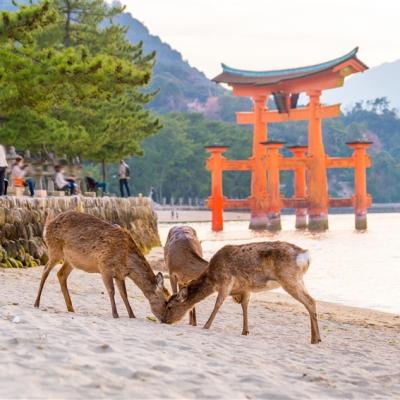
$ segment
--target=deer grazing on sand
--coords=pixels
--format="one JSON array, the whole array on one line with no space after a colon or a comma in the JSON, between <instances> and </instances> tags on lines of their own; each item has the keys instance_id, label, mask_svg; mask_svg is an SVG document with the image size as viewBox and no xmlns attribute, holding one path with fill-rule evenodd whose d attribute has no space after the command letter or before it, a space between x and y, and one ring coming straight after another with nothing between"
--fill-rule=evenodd
<instances>
[{"instance_id":1,"label":"deer grazing on sand","mask_svg":"<svg viewBox=\"0 0 400 400\"><path fill-rule=\"evenodd\" d=\"M167 241L164 247L164 257L169 273L172 290L175 295L178 291L178 287L181 288L200 276L208 268L208 262L202 258L202 248L196 232L194 229L188 226L176 226L171 228L168 234ZM195 306L190 312L190 316L189 321L190 325L197 326Z\"/></svg>"},{"instance_id":2,"label":"deer grazing on sand","mask_svg":"<svg viewBox=\"0 0 400 400\"><path fill-rule=\"evenodd\" d=\"M309 313L311 322L311 343L315 344L321 341L318 326L315 301L308 293L303 282L303 276L308 269L310 261L309 252L289 243L276 241L278 242L264 242L239 245L228 245L219 250L210 261L208 269L199 277L170 298L162 322L173 323L178 321L197 303L217 291L218 295L214 308L204 328L209 329L218 311L228 295L233 296L234 300L241 304L243 313L243 335L249 334L248 323L248 306L251 292L256 292L280 287L305 306Z\"/></svg>"},{"instance_id":3,"label":"deer grazing on sand","mask_svg":"<svg viewBox=\"0 0 400 400\"><path fill-rule=\"evenodd\" d=\"M39 290L34 306L39 307L40 299L44 284L50 272L58 262L63 259L63 264L57 274L68 311L74 312L67 285L67 279L73 268L79 269L91 273L100 273L110 298L113 318L119 318L115 302L114 279L116 283L130 318L136 318L128 301L125 283L125 277L131 278L149 301L153 313L159 320L164 313L170 294L164 287L163 277L161 273L155 275L147 261L129 233L118 226L107 222L88 214L68 211L58 215L54 218L47 218L43 236L48 248L49 259L44 269L41 280Z\"/></svg>"}]
</instances>

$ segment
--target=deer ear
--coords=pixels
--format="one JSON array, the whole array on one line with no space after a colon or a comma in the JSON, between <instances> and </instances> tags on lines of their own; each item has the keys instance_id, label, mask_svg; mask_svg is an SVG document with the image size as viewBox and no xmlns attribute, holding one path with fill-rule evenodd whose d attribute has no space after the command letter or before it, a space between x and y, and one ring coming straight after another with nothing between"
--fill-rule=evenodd
<instances>
[{"instance_id":1,"label":"deer ear","mask_svg":"<svg viewBox=\"0 0 400 400\"><path fill-rule=\"evenodd\" d=\"M186 300L188 296L188 291L187 287L183 287L179 292L177 296L178 301L181 302L187 301Z\"/></svg>"},{"instance_id":2,"label":"deer ear","mask_svg":"<svg viewBox=\"0 0 400 400\"><path fill-rule=\"evenodd\" d=\"M164 287L164 280L163 275L160 271L156 276L156 287L159 289L163 289Z\"/></svg>"}]
</instances>

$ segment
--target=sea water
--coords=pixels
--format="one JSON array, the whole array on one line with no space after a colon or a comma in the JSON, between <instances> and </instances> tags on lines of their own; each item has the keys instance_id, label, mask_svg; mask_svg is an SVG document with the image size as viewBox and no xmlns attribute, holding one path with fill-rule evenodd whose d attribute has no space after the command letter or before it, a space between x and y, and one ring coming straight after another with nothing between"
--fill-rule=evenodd
<instances>
[{"instance_id":1,"label":"sea water","mask_svg":"<svg viewBox=\"0 0 400 400\"><path fill-rule=\"evenodd\" d=\"M364 232L355 232L354 227L354 215L330 215L329 220L330 231L315 235L308 232L295 231L294 226L294 216L282 216L282 231L278 234L271 234L267 232L253 232L248 229L248 222L242 221L225 222L223 232L215 233L211 231L211 226L209 222L190 223L197 231L202 244L205 258L210 259L214 253L227 244L239 244L254 241L263 241L276 240L287 241L309 250L311 255L311 265L304 278L306 286L313 297L320 300L400 314L400 214L368 214L368 230ZM171 224L160 224L160 233L163 244Z\"/></svg>"}]
</instances>

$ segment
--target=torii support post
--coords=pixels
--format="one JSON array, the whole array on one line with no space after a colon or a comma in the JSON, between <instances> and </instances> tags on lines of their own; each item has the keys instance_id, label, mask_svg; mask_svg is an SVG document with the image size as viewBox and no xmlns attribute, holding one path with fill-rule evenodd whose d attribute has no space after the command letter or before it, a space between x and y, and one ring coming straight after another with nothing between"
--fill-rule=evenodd
<instances>
[{"instance_id":1,"label":"torii support post","mask_svg":"<svg viewBox=\"0 0 400 400\"><path fill-rule=\"evenodd\" d=\"M368 160L366 150L372 142L366 141L354 141L346 144L354 150L353 156L355 164L354 168L355 186L354 206L355 208L355 230L367 230L367 209L369 205L369 197L367 191L366 175L367 161Z\"/></svg>"},{"instance_id":2,"label":"torii support post","mask_svg":"<svg viewBox=\"0 0 400 400\"><path fill-rule=\"evenodd\" d=\"M293 197L297 199L306 197L306 168L305 163L298 162L294 170L294 195ZM296 229L302 230L307 229L307 208L296 208L295 211L296 218L295 225ZM295 146L287 146L288 150L291 151L295 159L305 159L308 146L293 145Z\"/></svg>"},{"instance_id":3,"label":"torii support post","mask_svg":"<svg viewBox=\"0 0 400 400\"><path fill-rule=\"evenodd\" d=\"M280 155L279 151L285 143L281 141L266 141L261 143L267 148L266 157L266 167L268 175L268 200L267 215L268 219L267 224L267 230L274 232L281 231L281 212L282 202L280 192Z\"/></svg>"},{"instance_id":4,"label":"torii support post","mask_svg":"<svg viewBox=\"0 0 400 400\"><path fill-rule=\"evenodd\" d=\"M309 222L308 227L310 231L318 232L323 231L328 229L328 206L329 202L328 191L326 167L326 156L324 148L321 125L321 120L317 113L320 106L320 96L321 92L316 90L308 93L310 98L309 107L309 112L308 153L309 187L309 193L308 197L309 201Z\"/></svg>"},{"instance_id":5,"label":"torii support post","mask_svg":"<svg viewBox=\"0 0 400 400\"><path fill-rule=\"evenodd\" d=\"M211 154L207 162L207 167L211 173L211 195L208 200L208 205L212 211L212 230L217 232L223 230L223 205L224 201L223 192L223 182L222 178L223 168L223 162L225 159L222 155L228 148L228 146L216 145L204 147Z\"/></svg>"},{"instance_id":6,"label":"torii support post","mask_svg":"<svg viewBox=\"0 0 400 400\"><path fill-rule=\"evenodd\" d=\"M249 228L253 230L262 230L267 229L268 224L267 209L267 182L264 164L264 160L266 152L265 147L260 143L267 140L267 128L266 124L263 120L263 114L265 111L265 104L267 96L257 96L253 98L254 104L253 148L252 155L253 166L251 180L251 189L250 204L251 214Z\"/></svg>"}]
</instances>

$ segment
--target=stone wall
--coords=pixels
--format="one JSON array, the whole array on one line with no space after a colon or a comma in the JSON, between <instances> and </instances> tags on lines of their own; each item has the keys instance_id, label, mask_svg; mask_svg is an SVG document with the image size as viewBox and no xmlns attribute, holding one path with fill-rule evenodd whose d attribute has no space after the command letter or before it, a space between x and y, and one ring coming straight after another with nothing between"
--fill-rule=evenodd
<instances>
[{"instance_id":1,"label":"stone wall","mask_svg":"<svg viewBox=\"0 0 400 400\"><path fill-rule=\"evenodd\" d=\"M145 198L132 198L126 199L105 197L101 198L94 198L73 196L69 197L32 198L24 197L0 197L0 267L7 268L15 268L30 267L45 264L47 260L47 250L42 238L43 226L49 210L53 210L55 214L68 210L74 210L88 213L121 226L129 230L139 245L145 253L155 246L160 246L160 241L157 229L157 217L151 207L149 199Z\"/></svg>"}]
</instances>

